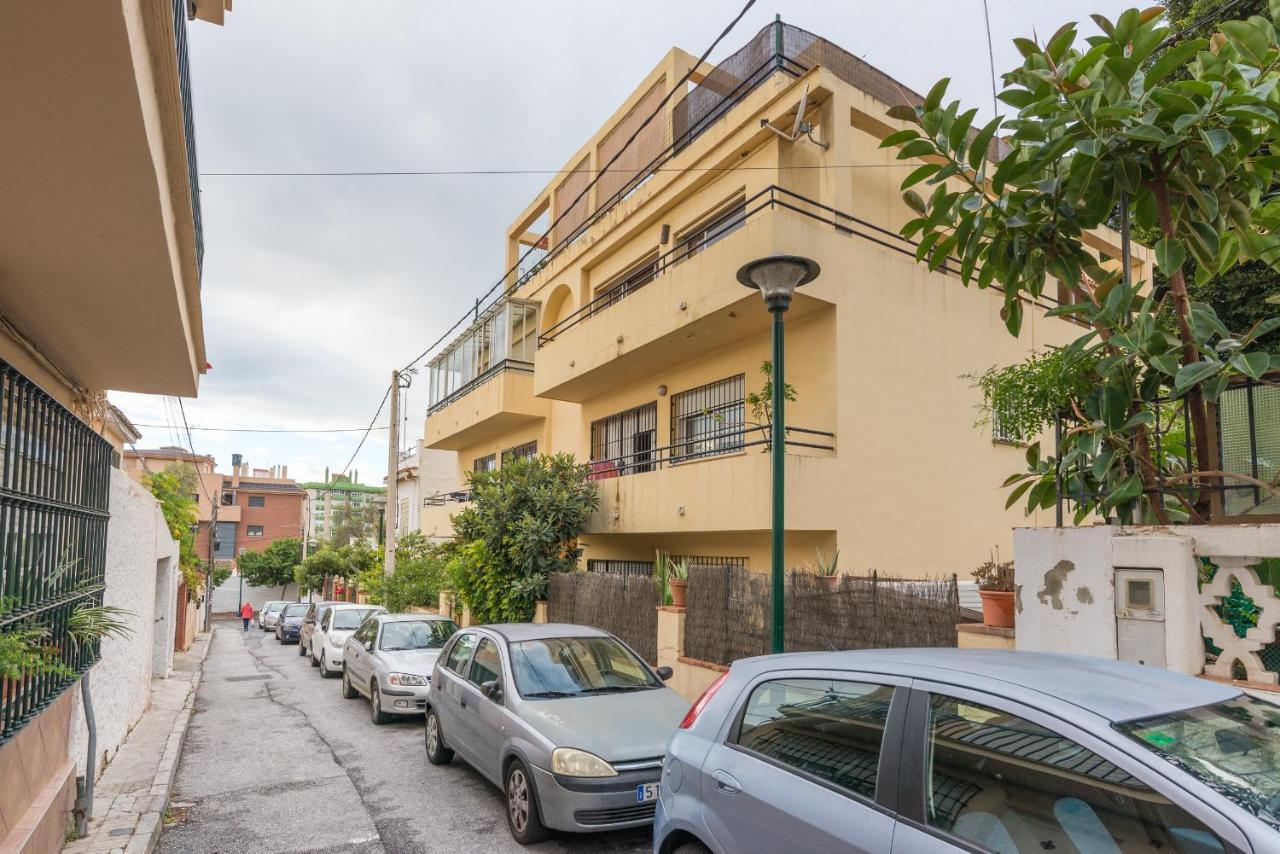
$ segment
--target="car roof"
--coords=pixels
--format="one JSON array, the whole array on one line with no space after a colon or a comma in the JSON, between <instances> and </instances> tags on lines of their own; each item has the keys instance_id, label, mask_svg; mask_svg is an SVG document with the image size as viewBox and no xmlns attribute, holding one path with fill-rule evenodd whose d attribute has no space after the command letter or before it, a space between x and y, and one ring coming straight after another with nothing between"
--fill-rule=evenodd
<instances>
[{"instance_id":1,"label":"car roof","mask_svg":"<svg viewBox=\"0 0 1280 854\"><path fill-rule=\"evenodd\" d=\"M439 614L427 613L400 612L402 613L384 613L375 615L375 618L383 622L416 621L414 620L437 621L451 621L451 618Z\"/></svg>"},{"instance_id":2,"label":"car roof","mask_svg":"<svg viewBox=\"0 0 1280 854\"><path fill-rule=\"evenodd\" d=\"M344 610L357 609L366 610L383 608L383 606L366 603L331 603L331 607L335 610Z\"/></svg>"},{"instance_id":3,"label":"car roof","mask_svg":"<svg viewBox=\"0 0 1280 854\"><path fill-rule=\"evenodd\" d=\"M799 653L757 657L736 662L733 669L751 674L800 668L852 670L932 680L986 692L1042 708L1047 697L1115 723L1226 701L1241 694L1238 688L1154 667L1095 657L1051 653L980 649L930 648L926 649L892 649ZM1056 708L1064 717L1070 717L1070 709Z\"/></svg>"},{"instance_id":4,"label":"car roof","mask_svg":"<svg viewBox=\"0 0 1280 854\"><path fill-rule=\"evenodd\" d=\"M606 637L610 634L600 629L582 625L561 623L506 623L502 624L488 624L474 627L488 630L502 637L509 642L569 637Z\"/></svg>"}]
</instances>

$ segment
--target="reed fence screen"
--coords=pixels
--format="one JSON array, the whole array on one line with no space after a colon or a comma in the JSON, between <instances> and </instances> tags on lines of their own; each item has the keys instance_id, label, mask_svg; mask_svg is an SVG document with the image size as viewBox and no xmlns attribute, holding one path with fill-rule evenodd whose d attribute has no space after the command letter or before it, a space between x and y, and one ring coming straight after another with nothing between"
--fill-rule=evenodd
<instances>
[{"instance_id":1,"label":"reed fence screen","mask_svg":"<svg viewBox=\"0 0 1280 854\"><path fill-rule=\"evenodd\" d=\"M630 576L605 572L559 572L550 574L548 594L548 621L586 625L605 630L619 637L648 662L657 663L657 617L658 595L653 579L646 576Z\"/></svg>"},{"instance_id":2,"label":"reed fence screen","mask_svg":"<svg viewBox=\"0 0 1280 854\"><path fill-rule=\"evenodd\" d=\"M784 645L787 651L836 650L901 647L954 647L957 643L956 626L961 620L956 576L931 581L885 577L875 573L864 577L844 576L833 590L814 573L792 570L786 581ZM770 653L771 576L737 567L698 566L689 573L685 635L685 655L716 664L730 664L737 659Z\"/></svg>"}]
</instances>

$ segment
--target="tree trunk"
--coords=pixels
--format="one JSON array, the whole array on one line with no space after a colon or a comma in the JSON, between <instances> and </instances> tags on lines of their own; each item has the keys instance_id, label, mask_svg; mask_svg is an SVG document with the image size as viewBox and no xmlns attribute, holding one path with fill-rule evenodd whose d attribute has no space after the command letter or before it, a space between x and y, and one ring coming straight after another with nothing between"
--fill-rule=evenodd
<instances>
[{"instance_id":1,"label":"tree trunk","mask_svg":"<svg viewBox=\"0 0 1280 854\"><path fill-rule=\"evenodd\" d=\"M1183 366L1199 361L1200 356L1190 324L1190 301L1183 272L1180 268L1171 272L1168 277L1181 344L1181 356ZM1209 439L1208 414L1201 386L1196 386L1184 396L1184 404L1187 408L1193 435L1196 469L1212 469L1218 466L1212 454ZM1156 159L1157 176L1151 185L1156 204L1162 236L1175 239L1177 235L1173 225L1166 175L1160 170L1160 161ZM1207 516L1208 499L1201 495L1195 503L1203 516Z\"/></svg>"},{"instance_id":2,"label":"tree trunk","mask_svg":"<svg viewBox=\"0 0 1280 854\"><path fill-rule=\"evenodd\" d=\"M1157 522L1163 525L1172 524L1163 503L1163 493L1156 479L1155 467L1151 458L1151 448L1146 425L1138 424L1135 433L1135 452L1138 458L1138 466L1144 485L1144 493L1150 496L1152 510Z\"/></svg>"}]
</instances>

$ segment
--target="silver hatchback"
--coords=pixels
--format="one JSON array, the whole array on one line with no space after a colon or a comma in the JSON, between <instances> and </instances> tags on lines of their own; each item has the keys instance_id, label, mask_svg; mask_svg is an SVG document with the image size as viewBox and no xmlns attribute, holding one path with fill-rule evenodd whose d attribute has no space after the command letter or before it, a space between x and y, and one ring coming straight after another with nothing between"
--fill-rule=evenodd
<instances>
[{"instance_id":1,"label":"silver hatchback","mask_svg":"<svg viewBox=\"0 0 1280 854\"><path fill-rule=\"evenodd\" d=\"M526 845L546 837L548 829L589 832L641 826L652 822L664 747L689 704L662 682L671 672L662 667L656 672L618 638L595 628L561 624L509 624L470 628L456 634L435 666L425 725L426 752L432 765L448 763L455 752L506 793L509 830L517 841Z\"/></svg>"},{"instance_id":2,"label":"silver hatchback","mask_svg":"<svg viewBox=\"0 0 1280 854\"><path fill-rule=\"evenodd\" d=\"M342 660L342 696L351 700L363 694L369 698L373 723L382 724L390 721L393 715L420 714L426 709L432 670L444 647L458 628L452 620L438 615L415 613L377 613L367 618L345 642Z\"/></svg>"}]
</instances>

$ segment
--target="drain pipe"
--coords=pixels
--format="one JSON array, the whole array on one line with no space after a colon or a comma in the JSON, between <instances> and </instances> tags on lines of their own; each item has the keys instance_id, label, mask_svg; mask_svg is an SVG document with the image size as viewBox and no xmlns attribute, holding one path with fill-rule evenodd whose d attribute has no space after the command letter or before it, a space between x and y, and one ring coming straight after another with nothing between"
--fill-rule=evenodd
<instances>
[{"instance_id":1,"label":"drain pipe","mask_svg":"<svg viewBox=\"0 0 1280 854\"><path fill-rule=\"evenodd\" d=\"M86 671L81 680L81 691L87 730L87 751L85 775L77 779L77 796L74 810L77 835L83 838L87 836L89 820L92 814L95 778L96 736L96 722L92 702L90 687L90 672Z\"/></svg>"}]
</instances>

